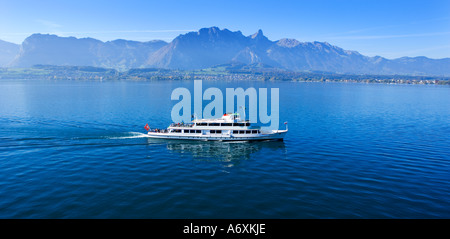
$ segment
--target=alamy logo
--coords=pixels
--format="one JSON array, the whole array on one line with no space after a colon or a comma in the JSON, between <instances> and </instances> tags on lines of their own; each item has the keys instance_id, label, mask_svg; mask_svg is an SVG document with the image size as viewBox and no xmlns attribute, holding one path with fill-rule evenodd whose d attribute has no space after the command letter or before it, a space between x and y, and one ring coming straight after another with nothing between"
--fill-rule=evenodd
<instances>
[{"instance_id":1,"label":"alamy logo","mask_svg":"<svg viewBox=\"0 0 450 239\"><path fill-rule=\"evenodd\" d=\"M263 124L261 129L272 130L278 129L279 125L279 88L270 88L270 116L268 110L268 95L267 88L259 88L257 92L256 88L251 87L245 90L242 88L226 88L226 112L230 113L237 112L241 114L242 119L247 118L245 112L248 109L248 120L252 123L259 123ZM190 122L193 115L200 118L220 118L223 114L223 94L220 89L212 87L207 89L203 92L201 80L194 80L194 90L193 99L190 91L186 88L181 87L173 90L171 95L171 99L180 101L174 105L171 112L171 117L173 122ZM211 101L203 108L203 100ZM247 97L248 99L248 108L245 108ZM192 110L192 99L193 101L193 113Z\"/></svg>"}]
</instances>

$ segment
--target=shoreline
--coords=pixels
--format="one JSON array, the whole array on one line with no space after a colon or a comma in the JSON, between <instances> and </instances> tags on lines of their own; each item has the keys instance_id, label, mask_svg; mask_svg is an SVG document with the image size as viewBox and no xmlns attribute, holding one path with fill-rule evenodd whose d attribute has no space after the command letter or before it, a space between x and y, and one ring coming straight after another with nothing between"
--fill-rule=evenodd
<instances>
[{"instance_id":1,"label":"shoreline","mask_svg":"<svg viewBox=\"0 0 450 239\"><path fill-rule=\"evenodd\" d=\"M276 71L251 71L245 72L211 71L199 70L191 71L159 69L155 68L143 69L132 69L122 72L112 69L95 67L73 66L39 66L28 68L0 68L0 80L28 80L85 81L179 81L201 80L212 81L249 81L272 82L300 82L345 83L387 84L429 85L450 85L450 76L421 76L399 75L369 75L343 74L323 72L298 72Z\"/></svg>"}]
</instances>

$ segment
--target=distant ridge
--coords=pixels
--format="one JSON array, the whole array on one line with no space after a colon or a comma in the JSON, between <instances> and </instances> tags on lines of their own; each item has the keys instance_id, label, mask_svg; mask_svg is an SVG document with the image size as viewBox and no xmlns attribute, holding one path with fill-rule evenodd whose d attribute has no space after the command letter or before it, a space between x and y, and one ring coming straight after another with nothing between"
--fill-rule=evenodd
<instances>
[{"instance_id":1,"label":"distant ridge","mask_svg":"<svg viewBox=\"0 0 450 239\"><path fill-rule=\"evenodd\" d=\"M25 39L21 46L20 51L13 61L8 64L9 67L30 67L34 65L68 65L91 66L113 68L123 70L140 67L147 59L150 54L168 43L158 40L156 41L142 42L123 40L122 39L105 42L91 38L60 37L55 35L45 34L34 34Z\"/></svg>"},{"instance_id":2,"label":"distant ridge","mask_svg":"<svg viewBox=\"0 0 450 239\"><path fill-rule=\"evenodd\" d=\"M20 48L20 45L0 40L0 67L3 67L7 65L16 57L19 52Z\"/></svg>"},{"instance_id":3,"label":"distant ridge","mask_svg":"<svg viewBox=\"0 0 450 239\"><path fill-rule=\"evenodd\" d=\"M120 70L125 70L133 68L158 68L190 70L207 68L223 64L231 64L255 66L271 69L282 69L290 71L319 71L349 74L422 75L450 76L450 58L438 59L432 59L425 57L404 57L392 60L377 56L373 57L365 56L355 51L346 50L325 42L300 42L294 39L282 39L275 41L269 40L260 29L254 34L245 37L240 31L233 31L211 27L180 35L169 43L163 41L137 42L139 41L117 40L104 42L91 38L60 37L55 35L43 34L34 34L29 37L20 45L0 41L0 66L17 67L30 67L37 64L46 65L72 65L114 68Z\"/></svg>"}]
</instances>

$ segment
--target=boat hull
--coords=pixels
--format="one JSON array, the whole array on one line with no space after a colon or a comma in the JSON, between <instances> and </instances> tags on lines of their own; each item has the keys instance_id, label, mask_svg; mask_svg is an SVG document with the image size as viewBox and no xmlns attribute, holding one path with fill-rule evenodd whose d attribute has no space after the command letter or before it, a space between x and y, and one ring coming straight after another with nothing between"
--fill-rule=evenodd
<instances>
[{"instance_id":1,"label":"boat hull","mask_svg":"<svg viewBox=\"0 0 450 239\"><path fill-rule=\"evenodd\" d=\"M250 135L203 135L200 134L196 135L185 135L181 133L180 134L174 133L167 133L149 132L146 136L150 138L165 139L191 140L206 141L254 141L277 140L283 140L283 139L287 132L286 130L275 130L270 133L266 134Z\"/></svg>"}]
</instances>

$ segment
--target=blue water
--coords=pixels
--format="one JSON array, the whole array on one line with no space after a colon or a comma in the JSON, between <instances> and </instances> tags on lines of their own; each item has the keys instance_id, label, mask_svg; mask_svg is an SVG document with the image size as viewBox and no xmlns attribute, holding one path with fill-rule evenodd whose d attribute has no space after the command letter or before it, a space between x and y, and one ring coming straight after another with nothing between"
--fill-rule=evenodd
<instances>
[{"instance_id":1,"label":"blue water","mask_svg":"<svg viewBox=\"0 0 450 239\"><path fill-rule=\"evenodd\" d=\"M203 89L210 87L226 88L231 87L280 88L280 122L289 121L289 132L283 142L226 143L153 140L144 137L144 126L147 122L153 127L165 127L171 122L170 113L175 101L170 101L170 93L177 87L193 88L193 81L147 82L32 81L1 79L0 84L0 218L450 218L450 88L444 86L271 82L203 82Z\"/></svg>"}]
</instances>

